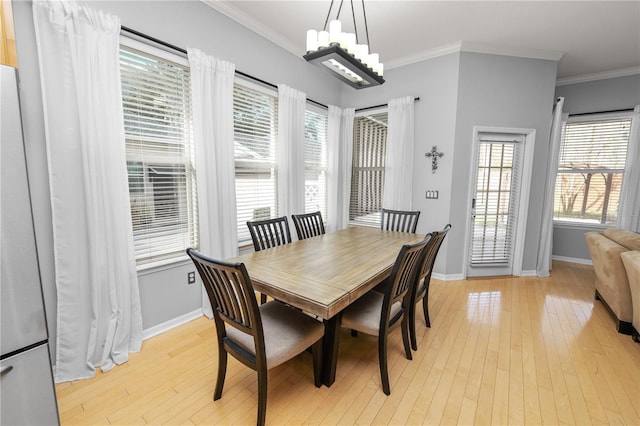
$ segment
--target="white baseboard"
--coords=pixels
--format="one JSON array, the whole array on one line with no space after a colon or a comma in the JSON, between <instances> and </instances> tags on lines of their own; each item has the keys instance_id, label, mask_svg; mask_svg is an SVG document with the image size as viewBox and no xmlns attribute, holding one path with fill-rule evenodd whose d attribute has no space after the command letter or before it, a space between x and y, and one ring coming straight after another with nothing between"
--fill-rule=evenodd
<instances>
[{"instance_id":1,"label":"white baseboard","mask_svg":"<svg viewBox=\"0 0 640 426\"><path fill-rule=\"evenodd\" d=\"M590 259L574 258L570 257L558 256L553 255L552 258L553 260L557 260L566 262L582 264L587 265L593 265L592 260Z\"/></svg>"},{"instance_id":2,"label":"white baseboard","mask_svg":"<svg viewBox=\"0 0 640 426\"><path fill-rule=\"evenodd\" d=\"M142 336L143 340L145 340L170 330L174 328L196 319L204 315L201 308L193 311L147 329L143 330Z\"/></svg>"},{"instance_id":3,"label":"white baseboard","mask_svg":"<svg viewBox=\"0 0 640 426\"><path fill-rule=\"evenodd\" d=\"M520 276L525 277L533 276L537 276L537 274L536 270L523 270Z\"/></svg>"},{"instance_id":4,"label":"white baseboard","mask_svg":"<svg viewBox=\"0 0 640 426\"><path fill-rule=\"evenodd\" d=\"M443 281L450 281L463 280L465 279L463 274L447 274L433 273L431 278L437 279Z\"/></svg>"}]
</instances>

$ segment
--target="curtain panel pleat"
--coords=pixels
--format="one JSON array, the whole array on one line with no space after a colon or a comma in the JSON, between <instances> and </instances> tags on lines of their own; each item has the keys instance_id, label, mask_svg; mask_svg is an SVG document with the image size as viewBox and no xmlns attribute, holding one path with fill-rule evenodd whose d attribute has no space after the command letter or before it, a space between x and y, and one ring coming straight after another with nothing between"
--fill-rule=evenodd
<instances>
[{"instance_id":1,"label":"curtain panel pleat","mask_svg":"<svg viewBox=\"0 0 640 426\"><path fill-rule=\"evenodd\" d=\"M636 232L640 232L640 105L635 107L632 119L626 161L623 184L621 192L617 227Z\"/></svg>"},{"instance_id":2,"label":"curtain panel pleat","mask_svg":"<svg viewBox=\"0 0 640 426\"><path fill-rule=\"evenodd\" d=\"M385 173L383 191L383 209L412 210L412 189L414 142L414 96L409 96L392 100L388 104L388 136L385 163Z\"/></svg>"},{"instance_id":3,"label":"curtain panel pleat","mask_svg":"<svg viewBox=\"0 0 640 426\"><path fill-rule=\"evenodd\" d=\"M548 277L551 267L552 255L554 194L560 153L562 130L563 115L562 111L564 102L564 97L558 97L553 110L551 130L549 142L547 170L543 201L541 226L537 258L536 272L539 277Z\"/></svg>"},{"instance_id":4,"label":"curtain panel pleat","mask_svg":"<svg viewBox=\"0 0 640 426\"><path fill-rule=\"evenodd\" d=\"M351 186L351 180L353 145L353 127L355 111L353 108L342 109L331 104L328 108L328 173L327 177L328 185L328 191L331 195L328 200L328 228L329 232L340 230L349 226L349 209Z\"/></svg>"},{"instance_id":5,"label":"curtain panel pleat","mask_svg":"<svg viewBox=\"0 0 640 426\"><path fill-rule=\"evenodd\" d=\"M57 303L56 382L94 377L96 366L105 371L128 360L128 353L140 351L142 337L142 321L134 249L127 175L119 58L118 54L120 23L117 17L68 1L34 1L33 11L40 70L51 197Z\"/></svg>"},{"instance_id":6,"label":"curtain panel pleat","mask_svg":"<svg viewBox=\"0 0 640 426\"><path fill-rule=\"evenodd\" d=\"M278 84L278 156L277 160L278 166L278 215L282 216L303 213L305 208L304 201L304 184L305 180L304 173L305 114L306 104L306 95L302 92L289 87L283 84Z\"/></svg>"},{"instance_id":7,"label":"curtain panel pleat","mask_svg":"<svg viewBox=\"0 0 640 426\"><path fill-rule=\"evenodd\" d=\"M236 256L238 251L237 227L231 225L236 224L236 210L233 103L235 64L209 56L198 50L189 48L188 55L191 72L192 98L196 167L199 206L200 250L208 256L220 259L224 259ZM208 298L203 290L202 305L203 313L211 318L213 314Z\"/></svg>"}]
</instances>

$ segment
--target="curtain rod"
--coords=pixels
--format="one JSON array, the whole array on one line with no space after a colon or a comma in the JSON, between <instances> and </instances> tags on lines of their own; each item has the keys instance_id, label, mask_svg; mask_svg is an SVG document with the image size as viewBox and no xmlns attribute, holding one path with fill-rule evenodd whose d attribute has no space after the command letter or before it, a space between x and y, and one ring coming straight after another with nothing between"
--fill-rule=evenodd
<instances>
[{"instance_id":1,"label":"curtain rod","mask_svg":"<svg viewBox=\"0 0 640 426\"><path fill-rule=\"evenodd\" d=\"M635 110L632 108L628 108L626 109L609 110L603 111L591 112L581 113L569 114L569 117L581 116L594 115L600 114L615 113L628 112L632 112Z\"/></svg>"},{"instance_id":2,"label":"curtain rod","mask_svg":"<svg viewBox=\"0 0 640 426\"><path fill-rule=\"evenodd\" d=\"M383 104L356 109L355 108L355 112L359 112L368 110L380 108L389 106L388 105L388 103L384 103L386 104ZM419 101L420 99L420 97L416 97L415 96L414 101Z\"/></svg>"},{"instance_id":3,"label":"curtain rod","mask_svg":"<svg viewBox=\"0 0 640 426\"><path fill-rule=\"evenodd\" d=\"M125 26L121 26L121 30L132 34L150 41L181 53L187 56L187 50L166 42L157 38L127 27ZM274 84L238 70L235 70L235 73L244 77L252 80L275 89L277 89L277 85ZM314 100L307 98L307 101L323 108L328 109L328 106Z\"/></svg>"}]
</instances>

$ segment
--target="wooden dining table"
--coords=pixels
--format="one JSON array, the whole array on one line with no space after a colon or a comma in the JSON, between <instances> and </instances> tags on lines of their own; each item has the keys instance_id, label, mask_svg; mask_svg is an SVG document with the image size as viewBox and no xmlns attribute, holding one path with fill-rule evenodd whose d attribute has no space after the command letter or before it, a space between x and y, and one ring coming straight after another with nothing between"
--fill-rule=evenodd
<instances>
[{"instance_id":1,"label":"wooden dining table","mask_svg":"<svg viewBox=\"0 0 640 426\"><path fill-rule=\"evenodd\" d=\"M323 319L325 327L322 383L329 387L335 380L338 353L341 312L361 296L386 279L390 274L397 255L403 245L415 243L423 239L425 235L388 231L367 227L350 227L339 231L329 233L229 259L230 262L241 262L245 264L255 290Z\"/></svg>"}]
</instances>

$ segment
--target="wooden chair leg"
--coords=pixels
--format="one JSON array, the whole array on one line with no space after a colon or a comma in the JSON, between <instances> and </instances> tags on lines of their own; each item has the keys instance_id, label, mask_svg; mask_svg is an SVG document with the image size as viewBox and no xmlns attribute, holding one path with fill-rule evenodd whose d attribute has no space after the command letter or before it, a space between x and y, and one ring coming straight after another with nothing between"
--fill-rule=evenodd
<instances>
[{"instance_id":1,"label":"wooden chair leg","mask_svg":"<svg viewBox=\"0 0 640 426\"><path fill-rule=\"evenodd\" d=\"M409 317L408 321L409 333L411 342L411 346L414 351L418 350L417 349L417 341L415 319L416 308L416 304L412 303L409 309Z\"/></svg>"},{"instance_id":2,"label":"wooden chair leg","mask_svg":"<svg viewBox=\"0 0 640 426\"><path fill-rule=\"evenodd\" d=\"M323 365L322 361L323 355L323 350L322 339L321 339L312 346L313 367L314 371L314 383L316 387L321 387L322 383L322 371Z\"/></svg>"},{"instance_id":3,"label":"wooden chair leg","mask_svg":"<svg viewBox=\"0 0 640 426\"><path fill-rule=\"evenodd\" d=\"M379 346L378 344L379 364L383 391L386 395L390 395L390 387L388 375L387 356L387 338L386 333L381 332L378 339Z\"/></svg>"},{"instance_id":4,"label":"wooden chair leg","mask_svg":"<svg viewBox=\"0 0 640 426\"><path fill-rule=\"evenodd\" d=\"M267 298L266 294L262 293L261 292L260 299L260 304L265 304L267 302Z\"/></svg>"},{"instance_id":5,"label":"wooden chair leg","mask_svg":"<svg viewBox=\"0 0 640 426\"><path fill-rule=\"evenodd\" d=\"M257 371L258 375L258 401L257 426L264 426L266 418L267 398L267 372L266 368L264 369L260 369Z\"/></svg>"},{"instance_id":6,"label":"wooden chair leg","mask_svg":"<svg viewBox=\"0 0 640 426\"><path fill-rule=\"evenodd\" d=\"M412 354L410 345L409 332L409 328L407 315L404 315L401 325L402 331L403 344L404 346L406 358L409 360L412 360Z\"/></svg>"},{"instance_id":7,"label":"wooden chair leg","mask_svg":"<svg viewBox=\"0 0 640 426\"><path fill-rule=\"evenodd\" d=\"M223 388L226 375L227 361L227 352L224 350L222 341L218 341L218 369L217 374L216 385L214 393L214 401L221 398Z\"/></svg>"},{"instance_id":8,"label":"wooden chair leg","mask_svg":"<svg viewBox=\"0 0 640 426\"><path fill-rule=\"evenodd\" d=\"M429 315L428 300L429 289L429 285L427 282L426 287L425 294L422 301L423 303L423 309L425 320L426 327L429 328L431 327Z\"/></svg>"}]
</instances>

